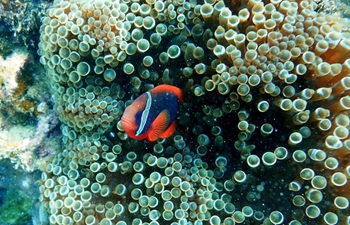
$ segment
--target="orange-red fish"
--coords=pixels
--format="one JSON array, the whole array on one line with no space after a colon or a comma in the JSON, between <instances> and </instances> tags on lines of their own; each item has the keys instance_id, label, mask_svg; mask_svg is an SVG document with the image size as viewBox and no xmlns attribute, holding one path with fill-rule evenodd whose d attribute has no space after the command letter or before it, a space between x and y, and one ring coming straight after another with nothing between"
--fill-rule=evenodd
<instances>
[{"instance_id":1,"label":"orange-red fish","mask_svg":"<svg viewBox=\"0 0 350 225\"><path fill-rule=\"evenodd\" d=\"M160 85L139 96L133 103L126 108L121 119L121 124L127 135L134 139L139 140L147 139L149 141L155 141L160 138L168 138L174 133L176 125L175 119L177 114L178 106L178 102L182 100L182 91L177 87L169 85Z\"/></svg>"}]
</instances>

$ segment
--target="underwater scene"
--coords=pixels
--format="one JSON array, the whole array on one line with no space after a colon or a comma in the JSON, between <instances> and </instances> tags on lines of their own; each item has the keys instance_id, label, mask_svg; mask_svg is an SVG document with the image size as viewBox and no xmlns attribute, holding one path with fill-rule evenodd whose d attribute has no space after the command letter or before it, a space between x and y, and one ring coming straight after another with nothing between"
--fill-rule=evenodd
<instances>
[{"instance_id":1,"label":"underwater scene","mask_svg":"<svg viewBox=\"0 0 350 225\"><path fill-rule=\"evenodd\" d=\"M350 0L0 0L0 225L235 225L350 225Z\"/></svg>"}]
</instances>

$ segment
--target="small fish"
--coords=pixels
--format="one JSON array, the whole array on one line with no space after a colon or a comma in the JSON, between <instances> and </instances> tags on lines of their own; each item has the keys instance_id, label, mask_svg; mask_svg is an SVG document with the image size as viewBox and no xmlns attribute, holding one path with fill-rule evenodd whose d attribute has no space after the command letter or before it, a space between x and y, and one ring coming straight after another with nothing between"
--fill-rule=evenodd
<instances>
[{"instance_id":1,"label":"small fish","mask_svg":"<svg viewBox=\"0 0 350 225\"><path fill-rule=\"evenodd\" d=\"M176 122L175 120L178 108L178 102L182 100L182 91L177 87L169 85L160 85L139 96L133 103L126 108L121 119L121 124L127 135L134 139L139 140L147 139L149 141L155 141L160 138L168 138L175 132Z\"/></svg>"}]
</instances>

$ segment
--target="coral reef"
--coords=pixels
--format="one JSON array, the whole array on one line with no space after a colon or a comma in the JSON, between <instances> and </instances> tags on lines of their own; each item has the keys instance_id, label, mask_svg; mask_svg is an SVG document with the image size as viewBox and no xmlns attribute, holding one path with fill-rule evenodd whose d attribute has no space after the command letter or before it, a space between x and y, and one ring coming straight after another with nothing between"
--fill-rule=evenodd
<instances>
[{"instance_id":1,"label":"coral reef","mask_svg":"<svg viewBox=\"0 0 350 225\"><path fill-rule=\"evenodd\" d=\"M5 60L0 55L0 81L2 88L0 94L0 98L4 98L9 96L13 94L13 93L18 87L18 80L17 76L21 68L22 68L28 57L28 55L24 53L19 53L15 52Z\"/></svg>"},{"instance_id":2,"label":"coral reef","mask_svg":"<svg viewBox=\"0 0 350 225\"><path fill-rule=\"evenodd\" d=\"M51 224L285 224L349 224L350 174L349 154L350 150L349 130L350 88L350 50L349 21L336 14L327 14L317 11L317 3L311 0L231 1L214 0L160 1L56 0L43 17L39 47L40 61L46 67L53 91L54 108L62 122L63 148L44 169L40 183L41 200L48 210ZM163 83L172 84L184 90L185 96L180 106L177 132L173 137L153 143L130 139L123 131L119 121L123 111L140 93Z\"/></svg>"},{"instance_id":3,"label":"coral reef","mask_svg":"<svg viewBox=\"0 0 350 225\"><path fill-rule=\"evenodd\" d=\"M350 18L350 2L347 0L334 0L336 1L330 0L326 0L322 1L315 1L318 5L317 9L322 12L324 13L331 14L335 14L340 15L345 18Z\"/></svg>"},{"instance_id":4,"label":"coral reef","mask_svg":"<svg viewBox=\"0 0 350 225\"><path fill-rule=\"evenodd\" d=\"M42 203L38 201L39 195L36 182L40 177L38 168L43 168L52 157L56 150L61 148L61 139L60 132L57 128L58 121L56 115L53 111L47 82L43 78L45 74L42 67L38 62L37 56L33 50L36 46L39 38L38 31L39 19L47 6L38 2L25 1L9 1L5 0L0 2L0 86L0 194L0 224L5 225L15 224L19 225L36 224L44 225L49 224L47 214L43 207Z\"/></svg>"},{"instance_id":5,"label":"coral reef","mask_svg":"<svg viewBox=\"0 0 350 225\"><path fill-rule=\"evenodd\" d=\"M1 84L0 97L0 158L9 158L17 167L21 167L29 171L39 168L39 165L43 164L46 159L42 159L54 153L54 149L59 149L61 140L59 134L52 136L59 122L50 105L48 84L43 80L39 79L40 76L45 76L43 69L40 65L36 65L29 54L19 51L16 51L5 59L0 56L0 80ZM42 153L37 152L40 148Z\"/></svg>"},{"instance_id":6,"label":"coral reef","mask_svg":"<svg viewBox=\"0 0 350 225\"><path fill-rule=\"evenodd\" d=\"M44 14L45 11L48 7L51 0L29 1L31 0L2 0L0 3L0 29L1 33L0 42L0 52L3 54L7 54L11 52L14 47L23 46L34 49L37 45L38 41L37 37L39 36L38 32L38 28L40 25L40 19Z\"/></svg>"}]
</instances>

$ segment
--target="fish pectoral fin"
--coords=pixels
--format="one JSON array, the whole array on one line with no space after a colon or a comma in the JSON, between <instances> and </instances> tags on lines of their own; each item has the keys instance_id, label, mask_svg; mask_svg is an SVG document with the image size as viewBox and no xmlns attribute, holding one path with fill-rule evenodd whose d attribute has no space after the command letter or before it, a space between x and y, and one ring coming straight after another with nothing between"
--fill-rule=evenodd
<instances>
[{"instance_id":1,"label":"fish pectoral fin","mask_svg":"<svg viewBox=\"0 0 350 225\"><path fill-rule=\"evenodd\" d=\"M174 132L176 127L176 121L174 120L171 124L159 137L162 138L167 138L171 136Z\"/></svg>"},{"instance_id":2,"label":"fish pectoral fin","mask_svg":"<svg viewBox=\"0 0 350 225\"><path fill-rule=\"evenodd\" d=\"M170 122L170 115L168 110L163 110L156 118L153 122L149 131L148 136L148 140L151 141L155 141L160 138L161 134L166 130Z\"/></svg>"}]
</instances>

